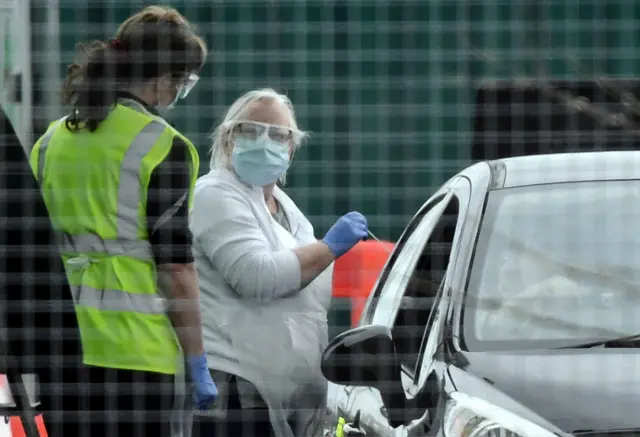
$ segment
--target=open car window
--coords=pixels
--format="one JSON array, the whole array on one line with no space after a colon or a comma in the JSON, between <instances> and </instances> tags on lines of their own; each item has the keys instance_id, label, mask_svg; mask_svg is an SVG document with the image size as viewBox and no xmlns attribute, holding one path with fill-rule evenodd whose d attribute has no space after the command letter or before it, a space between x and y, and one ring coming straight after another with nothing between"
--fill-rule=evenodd
<instances>
[{"instance_id":1,"label":"open car window","mask_svg":"<svg viewBox=\"0 0 640 437\"><path fill-rule=\"evenodd\" d=\"M393 291L398 289L398 281L405 276L402 272L406 269L406 257L413 252L405 250L408 245L415 245L416 232L418 228L423 229L440 215L444 206L443 202L448 194L448 190L433 196L413 218L396 244L394 250L369 297L360 321L360 325L378 323L388 324L392 309ZM423 234L422 230L418 235Z\"/></svg>"},{"instance_id":2,"label":"open car window","mask_svg":"<svg viewBox=\"0 0 640 437\"><path fill-rule=\"evenodd\" d=\"M460 203L456 195L450 194L436 207L427 212L408 239L392 268L381 294L373 319L373 324L383 324L391 327L397 353L404 371L411 376L415 376L415 371L424 342L424 336L432 318L430 317L440 288L444 280L449 263L459 214Z\"/></svg>"},{"instance_id":3,"label":"open car window","mask_svg":"<svg viewBox=\"0 0 640 437\"><path fill-rule=\"evenodd\" d=\"M386 269L381 276L378 284L372 295L372 301L370 307L371 315L369 320L371 324L391 325L399 306L403 304L403 294L411 276L411 271L420 255L421 250L452 195L448 194L438 198L433 202L419 215L415 217L414 221L410 224L398 245Z\"/></svg>"}]
</instances>

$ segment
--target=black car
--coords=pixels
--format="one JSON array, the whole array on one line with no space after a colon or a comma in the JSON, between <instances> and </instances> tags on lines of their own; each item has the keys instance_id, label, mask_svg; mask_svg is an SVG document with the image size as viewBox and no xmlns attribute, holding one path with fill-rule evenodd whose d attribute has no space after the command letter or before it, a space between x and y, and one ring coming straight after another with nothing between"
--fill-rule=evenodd
<instances>
[{"instance_id":1,"label":"black car","mask_svg":"<svg viewBox=\"0 0 640 437\"><path fill-rule=\"evenodd\" d=\"M371 294L358 327L337 336L325 350L322 361L323 373L331 381L329 410L351 421L359 411L360 425L369 436L414 435L456 437L640 436L640 355L636 348L640 343L640 152L596 152L590 153L543 155L476 163L451 179L425 203L408 225Z\"/></svg>"}]
</instances>

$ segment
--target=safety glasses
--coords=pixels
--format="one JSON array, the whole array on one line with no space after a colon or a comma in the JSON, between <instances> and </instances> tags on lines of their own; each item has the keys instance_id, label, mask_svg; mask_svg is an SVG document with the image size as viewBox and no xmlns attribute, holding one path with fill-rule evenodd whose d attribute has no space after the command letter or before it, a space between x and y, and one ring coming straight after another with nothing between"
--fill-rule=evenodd
<instances>
[{"instance_id":1,"label":"safety glasses","mask_svg":"<svg viewBox=\"0 0 640 437\"><path fill-rule=\"evenodd\" d=\"M179 93L178 95L179 99L183 99L187 97L196 84L199 80L199 76L195 73L191 73L188 77L185 78L183 83L179 89Z\"/></svg>"},{"instance_id":2,"label":"safety glasses","mask_svg":"<svg viewBox=\"0 0 640 437\"><path fill-rule=\"evenodd\" d=\"M301 141L303 134L299 131L285 126L247 120L240 120L236 122L235 121L233 130L235 134L249 139L256 140L267 137L274 141L291 145L297 145Z\"/></svg>"}]
</instances>

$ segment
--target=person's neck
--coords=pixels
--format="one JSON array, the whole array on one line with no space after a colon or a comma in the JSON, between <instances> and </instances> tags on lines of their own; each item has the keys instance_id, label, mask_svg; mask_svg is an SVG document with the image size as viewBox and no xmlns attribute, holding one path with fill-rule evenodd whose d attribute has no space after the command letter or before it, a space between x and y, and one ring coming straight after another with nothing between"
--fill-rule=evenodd
<instances>
[{"instance_id":1,"label":"person's neck","mask_svg":"<svg viewBox=\"0 0 640 437\"><path fill-rule=\"evenodd\" d=\"M264 197L266 202L269 202L272 197L273 197L273 193L275 185L276 184L270 184L272 185L264 186L263 189Z\"/></svg>"},{"instance_id":2,"label":"person's neck","mask_svg":"<svg viewBox=\"0 0 640 437\"><path fill-rule=\"evenodd\" d=\"M154 106L156 102L155 98L149 90L145 89L133 88L124 90L134 96L149 106Z\"/></svg>"},{"instance_id":3,"label":"person's neck","mask_svg":"<svg viewBox=\"0 0 640 437\"><path fill-rule=\"evenodd\" d=\"M274 185L269 185L271 186L267 186L263 187L264 197L267 206L270 212L273 214L277 213L278 208L275 200L273 196Z\"/></svg>"}]
</instances>

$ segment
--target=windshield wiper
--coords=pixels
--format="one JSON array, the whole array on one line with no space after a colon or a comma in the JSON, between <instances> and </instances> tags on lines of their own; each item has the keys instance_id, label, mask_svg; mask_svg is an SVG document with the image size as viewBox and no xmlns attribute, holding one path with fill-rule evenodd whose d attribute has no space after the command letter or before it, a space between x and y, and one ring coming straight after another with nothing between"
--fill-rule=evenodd
<instances>
[{"instance_id":1,"label":"windshield wiper","mask_svg":"<svg viewBox=\"0 0 640 437\"><path fill-rule=\"evenodd\" d=\"M591 342L574 345L560 347L557 349L584 349L602 346L606 347L615 348L640 348L640 334L636 334L627 336L595 341Z\"/></svg>"}]
</instances>

